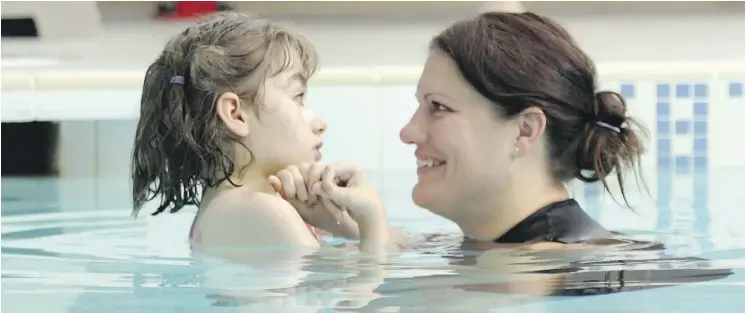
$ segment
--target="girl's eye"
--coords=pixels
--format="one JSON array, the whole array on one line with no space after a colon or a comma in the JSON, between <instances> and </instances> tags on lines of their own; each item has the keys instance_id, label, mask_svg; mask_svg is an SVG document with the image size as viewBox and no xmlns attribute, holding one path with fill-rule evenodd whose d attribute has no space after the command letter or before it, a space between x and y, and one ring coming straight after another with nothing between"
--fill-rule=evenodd
<instances>
[{"instance_id":1,"label":"girl's eye","mask_svg":"<svg viewBox=\"0 0 745 313\"><path fill-rule=\"evenodd\" d=\"M452 111L451 109L444 105L436 101L432 101L432 109L434 112L447 111Z\"/></svg>"},{"instance_id":2,"label":"girl's eye","mask_svg":"<svg viewBox=\"0 0 745 313\"><path fill-rule=\"evenodd\" d=\"M303 92L295 96L295 101L297 101L301 104L304 105L304 101L303 101L305 98L306 92Z\"/></svg>"}]
</instances>

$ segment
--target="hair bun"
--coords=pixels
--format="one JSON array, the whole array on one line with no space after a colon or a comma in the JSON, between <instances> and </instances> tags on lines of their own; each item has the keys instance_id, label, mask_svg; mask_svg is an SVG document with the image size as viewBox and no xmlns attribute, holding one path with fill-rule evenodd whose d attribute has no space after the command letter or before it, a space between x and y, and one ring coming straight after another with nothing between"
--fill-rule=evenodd
<instances>
[{"instance_id":1,"label":"hair bun","mask_svg":"<svg viewBox=\"0 0 745 313\"><path fill-rule=\"evenodd\" d=\"M596 93L595 94L595 111L594 113L598 126L605 127L609 126L620 130L622 125L626 121L627 105L622 95L612 91L601 91Z\"/></svg>"}]
</instances>

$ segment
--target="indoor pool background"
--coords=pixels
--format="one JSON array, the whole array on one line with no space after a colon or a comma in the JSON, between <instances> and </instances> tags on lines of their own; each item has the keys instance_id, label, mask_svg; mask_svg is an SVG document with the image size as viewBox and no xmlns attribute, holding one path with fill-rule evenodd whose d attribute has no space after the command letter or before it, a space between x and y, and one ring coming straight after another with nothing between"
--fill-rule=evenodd
<instances>
[{"instance_id":1,"label":"indoor pool background","mask_svg":"<svg viewBox=\"0 0 745 313\"><path fill-rule=\"evenodd\" d=\"M526 270L559 266L576 257L570 253L526 254L499 252L493 264L452 265L458 257L453 248L459 238L454 225L413 206L409 194L416 178L411 147L403 146L396 136L413 109L413 86L311 86L311 106L332 125L325 137L324 155L332 160L350 157L361 161L386 203L391 223L415 234L434 233L446 235L429 240L418 248L392 257L384 267L354 265L356 260L327 254L298 261L296 254L283 250L242 252L242 266L214 259L192 259L185 239L195 210L186 210L178 214L131 219L126 175L129 147L134 121L101 121L72 124L81 130L72 142L78 144L94 137L95 156L85 154L83 149L66 147L69 158L100 172L114 172L118 175L76 179L2 178L2 309L10 312L330 312L359 307L366 312L414 312L706 312L740 312L745 302L745 226L745 191L745 166L742 153L742 123L724 121L745 114L742 79L672 81L607 82L605 88L618 90L629 99L631 114L640 117L651 130L643 165L649 193L640 192L632 179L627 189L634 212L603 196L598 185L571 185L573 194L604 226L638 239L663 241L669 248L662 254L611 250L602 258L616 260L697 257L708 259L704 267L733 269L732 276L694 284L588 297L539 297L520 292L524 279L499 272L504 264L519 264ZM666 270L703 266L672 262L595 266L591 271L639 268ZM339 106L340 99L360 99L355 106ZM532 287L562 288L549 280Z\"/></svg>"}]
</instances>

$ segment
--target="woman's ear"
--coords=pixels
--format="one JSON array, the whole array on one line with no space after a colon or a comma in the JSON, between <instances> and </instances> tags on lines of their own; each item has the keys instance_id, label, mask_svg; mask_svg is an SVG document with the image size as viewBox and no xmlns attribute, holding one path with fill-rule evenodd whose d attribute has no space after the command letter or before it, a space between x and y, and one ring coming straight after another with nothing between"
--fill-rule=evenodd
<instances>
[{"instance_id":1,"label":"woman's ear","mask_svg":"<svg viewBox=\"0 0 745 313\"><path fill-rule=\"evenodd\" d=\"M547 123L545 114L542 110L536 107L531 107L524 110L517 116L517 120L519 131L516 141L516 151L521 155L527 154L539 141L540 138L545 131Z\"/></svg>"},{"instance_id":2,"label":"woman's ear","mask_svg":"<svg viewBox=\"0 0 745 313\"><path fill-rule=\"evenodd\" d=\"M241 99L234 93L228 92L220 95L216 101L216 110L217 114L226 126L230 132L239 137L247 137L250 129L247 115L241 107Z\"/></svg>"}]
</instances>

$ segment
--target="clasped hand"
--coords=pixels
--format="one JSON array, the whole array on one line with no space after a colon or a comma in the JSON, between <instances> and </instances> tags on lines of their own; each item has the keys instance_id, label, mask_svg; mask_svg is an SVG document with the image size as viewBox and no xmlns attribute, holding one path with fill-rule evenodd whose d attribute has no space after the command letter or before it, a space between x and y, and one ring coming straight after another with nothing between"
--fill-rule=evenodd
<instances>
[{"instance_id":1,"label":"clasped hand","mask_svg":"<svg viewBox=\"0 0 745 313\"><path fill-rule=\"evenodd\" d=\"M367 184L362 170L356 165L349 163L340 163L328 165L318 163L310 164L305 163L298 165L292 165L269 177L269 181L273 188L287 201L293 206L304 220L315 227L325 230L335 235L355 239L360 237L359 226L374 226L370 224L385 223L385 214L382 203L372 188Z\"/></svg>"}]
</instances>

